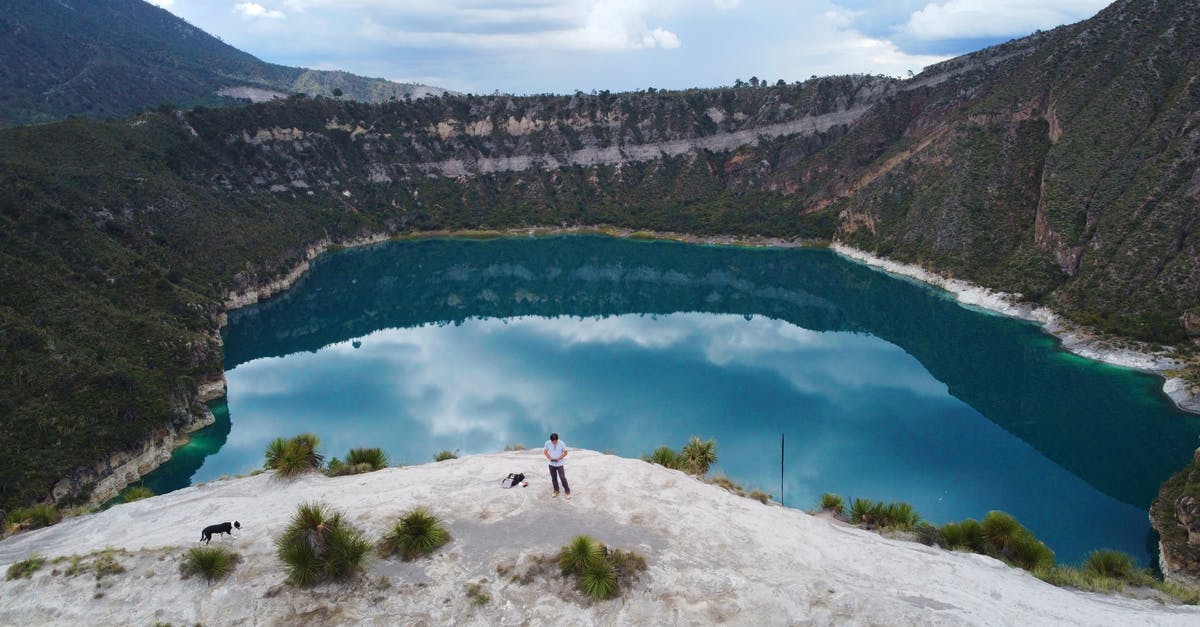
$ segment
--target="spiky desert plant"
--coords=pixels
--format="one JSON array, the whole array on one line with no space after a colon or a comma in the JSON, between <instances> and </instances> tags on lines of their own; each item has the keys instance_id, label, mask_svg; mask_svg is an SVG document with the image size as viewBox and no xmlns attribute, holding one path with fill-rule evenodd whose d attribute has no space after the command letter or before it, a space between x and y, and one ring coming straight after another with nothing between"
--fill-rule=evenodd
<instances>
[{"instance_id":1,"label":"spiky desert plant","mask_svg":"<svg viewBox=\"0 0 1200 627\"><path fill-rule=\"evenodd\" d=\"M54 505L44 504L15 510L5 515L5 521L10 533L21 530L31 530L54 525L62 520L63 515Z\"/></svg>"},{"instance_id":2,"label":"spiky desert plant","mask_svg":"<svg viewBox=\"0 0 1200 627\"><path fill-rule=\"evenodd\" d=\"M438 462L450 460L459 458L456 453L448 450L442 450L434 455L434 461Z\"/></svg>"},{"instance_id":3,"label":"spiky desert plant","mask_svg":"<svg viewBox=\"0 0 1200 627\"><path fill-rule=\"evenodd\" d=\"M1136 570L1133 559L1129 554L1112 550L1097 550L1090 553L1085 560L1083 570L1088 574L1122 580L1132 579Z\"/></svg>"},{"instance_id":4,"label":"spiky desert plant","mask_svg":"<svg viewBox=\"0 0 1200 627\"><path fill-rule=\"evenodd\" d=\"M191 548L185 554L180 569L184 579L194 575L199 575L209 582L214 582L225 578L231 573L240 559L240 555L223 547L206 547Z\"/></svg>"},{"instance_id":5,"label":"spiky desert plant","mask_svg":"<svg viewBox=\"0 0 1200 627\"><path fill-rule=\"evenodd\" d=\"M438 517L424 507L417 507L404 514L390 532L380 542L379 551L384 557L398 553L404 561L410 561L418 557L429 554L447 543L450 539L450 535Z\"/></svg>"},{"instance_id":6,"label":"spiky desert plant","mask_svg":"<svg viewBox=\"0 0 1200 627\"><path fill-rule=\"evenodd\" d=\"M897 503L889 503L884 509L885 526L905 531L911 531L920 521L920 516L909 503L899 502Z\"/></svg>"},{"instance_id":7,"label":"spiky desert plant","mask_svg":"<svg viewBox=\"0 0 1200 627\"><path fill-rule=\"evenodd\" d=\"M144 486L132 486L121 492L121 499L123 503L128 503L148 498L155 496L155 494L151 489Z\"/></svg>"},{"instance_id":8,"label":"spiky desert plant","mask_svg":"<svg viewBox=\"0 0 1200 627\"><path fill-rule=\"evenodd\" d=\"M570 543L563 548L559 556L559 566L563 575L580 574L590 567L603 562L605 556L603 547L593 538L587 535L581 535L575 537Z\"/></svg>"},{"instance_id":9,"label":"spiky desert plant","mask_svg":"<svg viewBox=\"0 0 1200 627\"><path fill-rule=\"evenodd\" d=\"M370 543L350 525L341 512L334 511L325 504L313 502L300 505L284 533L276 541L277 555L288 566L289 582L302 586L309 586L326 579L347 579L359 571L370 549Z\"/></svg>"},{"instance_id":10,"label":"spiky desert plant","mask_svg":"<svg viewBox=\"0 0 1200 627\"><path fill-rule=\"evenodd\" d=\"M603 558L584 567L579 576L578 583L580 590L588 597L599 600L607 599L615 596L618 590L618 582L612 565Z\"/></svg>"},{"instance_id":11,"label":"spiky desert plant","mask_svg":"<svg viewBox=\"0 0 1200 627\"><path fill-rule=\"evenodd\" d=\"M875 507L875 505L870 499L856 498L851 502L850 515L850 521L854 524L867 524L875 522L871 518L871 514Z\"/></svg>"},{"instance_id":12,"label":"spiky desert plant","mask_svg":"<svg viewBox=\"0 0 1200 627\"><path fill-rule=\"evenodd\" d=\"M387 467L389 463L388 455L380 448L356 448L350 450L346 457L346 463L353 466L364 465L368 466L373 470L379 470Z\"/></svg>"},{"instance_id":13,"label":"spiky desert plant","mask_svg":"<svg viewBox=\"0 0 1200 627\"><path fill-rule=\"evenodd\" d=\"M319 439L316 435L309 433L304 433L290 439L278 438L268 444L265 453L265 467L276 471L279 476L290 477L309 471L319 469L324 456L318 451Z\"/></svg>"},{"instance_id":14,"label":"spiky desert plant","mask_svg":"<svg viewBox=\"0 0 1200 627\"><path fill-rule=\"evenodd\" d=\"M1017 536L1006 559L1012 564L1027 571L1048 568L1054 565L1055 559L1054 552L1026 529Z\"/></svg>"},{"instance_id":15,"label":"spiky desert plant","mask_svg":"<svg viewBox=\"0 0 1200 627\"><path fill-rule=\"evenodd\" d=\"M845 514L844 510L845 506L843 498L837 494L829 493L824 493L821 498L820 508L824 511L828 511L833 513L839 517L843 517Z\"/></svg>"},{"instance_id":16,"label":"spiky desert plant","mask_svg":"<svg viewBox=\"0 0 1200 627\"><path fill-rule=\"evenodd\" d=\"M642 459L647 462L660 465L667 468L678 470L681 466L680 456L678 452L671 448L666 446L660 446L654 450L651 454L642 456Z\"/></svg>"},{"instance_id":17,"label":"spiky desert plant","mask_svg":"<svg viewBox=\"0 0 1200 627\"><path fill-rule=\"evenodd\" d=\"M1000 511L990 511L980 523L982 535L985 545L986 552L997 557L1009 557L1020 535L1024 532L1024 527L1010 514Z\"/></svg>"},{"instance_id":18,"label":"spiky desert plant","mask_svg":"<svg viewBox=\"0 0 1200 627\"><path fill-rule=\"evenodd\" d=\"M980 522L972 518L968 518L959 523L962 529L962 533L964 541L964 548L976 553L986 553L986 546Z\"/></svg>"},{"instance_id":19,"label":"spiky desert plant","mask_svg":"<svg viewBox=\"0 0 1200 627\"><path fill-rule=\"evenodd\" d=\"M700 476L706 475L711 465L717 463L717 443L715 439L703 440L696 436L692 436L688 443L684 445L680 452L680 466L687 473Z\"/></svg>"}]
</instances>

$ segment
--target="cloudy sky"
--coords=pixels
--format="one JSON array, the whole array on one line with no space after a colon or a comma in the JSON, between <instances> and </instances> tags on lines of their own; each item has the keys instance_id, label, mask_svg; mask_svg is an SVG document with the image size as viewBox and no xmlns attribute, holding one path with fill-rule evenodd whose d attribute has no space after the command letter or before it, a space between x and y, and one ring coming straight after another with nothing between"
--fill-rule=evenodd
<instances>
[{"instance_id":1,"label":"cloudy sky","mask_svg":"<svg viewBox=\"0 0 1200 627\"><path fill-rule=\"evenodd\" d=\"M796 81L815 75L850 73L901 75L942 59L1033 32L1085 19L1103 8L1110 0L251 0L150 0L237 47L270 62L324 69L338 69L405 82L419 82L470 93L567 93L579 90L707 87L732 84L735 78Z\"/></svg>"}]
</instances>

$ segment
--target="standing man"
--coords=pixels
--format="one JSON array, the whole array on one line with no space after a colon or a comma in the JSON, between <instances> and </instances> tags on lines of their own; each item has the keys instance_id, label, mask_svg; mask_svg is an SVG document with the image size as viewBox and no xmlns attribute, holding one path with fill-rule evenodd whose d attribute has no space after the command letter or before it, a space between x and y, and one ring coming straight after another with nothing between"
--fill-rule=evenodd
<instances>
[{"instance_id":1,"label":"standing man","mask_svg":"<svg viewBox=\"0 0 1200 627\"><path fill-rule=\"evenodd\" d=\"M553 487L553 496L557 497L559 493L559 483L560 479L567 499L570 499L571 491L566 478L562 460L567 456L568 450L564 442L560 440L557 433L552 433L549 440L545 443L543 453L549 461L549 469Z\"/></svg>"}]
</instances>

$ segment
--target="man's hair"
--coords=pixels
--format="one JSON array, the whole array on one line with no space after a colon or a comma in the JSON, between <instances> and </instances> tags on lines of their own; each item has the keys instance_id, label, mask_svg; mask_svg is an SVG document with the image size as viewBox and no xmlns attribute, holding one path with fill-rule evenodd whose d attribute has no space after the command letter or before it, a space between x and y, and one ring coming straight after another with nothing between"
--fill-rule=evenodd
<instances>
[{"instance_id":1,"label":"man's hair","mask_svg":"<svg viewBox=\"0 0 1200 627\"><path fill-rule=\"evenodd\" d=\"M554 441L558 439L558 437L559 437L557 433L552 433L549 439L552 441Z\"/></svg>"}]
</instances>

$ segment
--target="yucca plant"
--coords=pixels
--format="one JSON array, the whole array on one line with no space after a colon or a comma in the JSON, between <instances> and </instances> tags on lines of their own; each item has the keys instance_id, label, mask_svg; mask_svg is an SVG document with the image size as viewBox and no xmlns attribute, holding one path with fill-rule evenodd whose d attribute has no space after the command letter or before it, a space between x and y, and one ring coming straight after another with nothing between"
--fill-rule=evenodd
<instances>
[{"instance_id":1,"label":"yucca plant","mask_svg":"<svg viewBox=\"0 0 1200 627\"><path fill-rule=\"evenodd\" d=\"M9 533L21 530L31 530L54 525L62 520L62 513L54 505L44 504L15 510L5 515L5 522Z\"/></svg>"},{"instance_id":2,"label":"yucca plant","mask_svg":"<svg viewBox=\"0 0 1200 627\"><path fill-rule=\"evenodd\" d=\"M353 466L367 465L372 470L379 470L387 467L389 463L388 455L380 448L356 448L350 450L346 457L346 464Z\"/></svg>"},{"instance_id":3,"label":"yucca plant","mask_svg":"<svg viewBox=\"0 0 1200 627\"><path fill-rule=\"evenodd\" d=\"M618 583L613 567L603 558L594 563L590 564L583 569L579 576L578 582L580 590L589 597L599 600L607 599L615 596L618 590Z\"/></svg>"},{"instance_id":4,"label":"yucca plant","mask_svg":"<svg viewBox=\"0 0 1200 627\"><path fill-rule=\"evenodd\" d=\"M1017 536L1006 559L1012 564L1027 571L1048 568L1054 565L1055 557L1054 552L1026 529Z\"/></svg>"},{"instance_id":5,"label":"yucca plant","mask_svg":"<svg viewBox=\"0 0 1200 627\"><path fill-rule=\"evenodd\" d=\"M845 507L844 501L842 497L836 494L830 493L824 493L821 498L820 508L824 511L828 511L833 513L840 518L845 515L844 511Z\"/></svg>"},{"instance_id":6,"label":"yucca plant","mask_svg":"<svg viewBox=\"0 0 1200 627\"><path fill-rule=\"evenodd\" d=\"M562 575L579 574L584 572L589 568L604 562L605 555L604 548L592 537L585 535L581 535L576 537L562 549L558 560Z\"/></svg>"},{"instance_id":7,"label":"yucca plant","mask_svg":"<svg viewBox=\"0 0 1200 627\"><path fill-rule=\"evenodd\" d=\"M850 521L854 524L868 524L876 522L870 517L876 506L870 499L856 498L851 502L850 515Z\"/></svg>"},{"instance_id":8,"label":"yucca plant","mask_svg":"<svg viewBox=\"0 0 1200 627\"><path fill-rule=\"evenodd\" d=\"M997 557L1009 557L1021 534L1025 531L1023 526L1013 517L1008 513L1000 511L990 511L981 522L980 526L987 553Z\"/></svg>"},{"instance_id":9,"label":"yucca plant","mask_svg":"<svg viewBox=\"0 0 1200 627\"><path fill-rule=\"evenodd\" d=\"M679 453L667 446L660 446L654 450L651 454L642 456L642 459L647 462L660 465L667 468L677 470L681 468L681 462Z\"/></svg>"},{"instance_id":10,"label":"yucca plant","mask_svg":"<svg viewBox=\"0 0 1200 627\"><path fill-rule=\"evenodd\" d=\"M210 582L221 580L230 574L240 559L239 555L223 547L206 547L191 548L185 553L181 566L181 572L184 578L194 575L199 575Z\"/></svg>"},{"instance_id":11,"label":"yucca plant","mask_svg":"<svg viewBox=\"0 0 1200 627\"><path fill-rule=\"evenodd\" d=\"M370 549L370 543L349 524L342 513L335 511L323 504L313 502L300 505L286 530L276 541L277 555L287 565L290 583L306 587L327 579L347 579L360 570Z\"/></svg>"},{"instance_id":12,"label":"yucca plant","mask_svg":"<svg viewBox=\"0 0 1200 627\"><path fill-rule=\"evenodd\" d=\"M319 469L324 456L317 450L319 445L319 437L309 433L304 433L290 439L278 438L268 444L265 453L265 467L276 471L279 476L290 477L309 471Z\"/></svg>"},{"instance_id":13,"label":"yucca plant","mask_svg":"<svg viewBox=\"0 0 1200 627\"><path fill-rule=\"evenodd\" d=\"M680 452L680 468L690 474L701 476L705 475L711 466L717 462L717 443L715 439L703 440L693 435L688 443L684 445Z\"/></svg>"},{"instance_id":14,"label":"yucca plant","mask_svg":"<svg viewBox=\"0 0 1200 627\"><path fill-rule=\"evenodd\" d=\"M1098 550L1090 553L1085 560L1083 570L1088 574L1122 580L1128 580L1133 578L1136 570L1133 559L1129 554L1112 550Z\"/></svg>"},{"instance_id":15,"label":"yucca plant","mask_svg":"<svg viewBox=\"0 0 1200 627\"><path fill-rule=\"evenodd\" d=\"M897 503L890 503L885 507L883 516L885 521L884 525L890 527L904 531L912 531L920 521L920 517L911 505L903 502Z\"/></svg>"},{"instance_id":16,"label":"yucca plant","mask_svg":"<svg viewBox=\"0 0 1200 627\"><path fill-rule=\"evenodd\" d=\"M128 503L148 498L155 496L155 494L151 489L144 486L132 486L121 492L121 499L123 503Z\"/></svg>"},{"instance_id":17,"label":"yucca plant","mask_svg":"<svg viewBox=\"0 0 1200 627\"><path fill-rule=\"evenodd\" d=\"M390 532L380 542L379 551L384 557L398 553L404 561L410 561L418 557L429 554L447 543L450 539L450 535L437 516L424 507L417 507L404 514Z\"/></svg>"}]
</instances>

